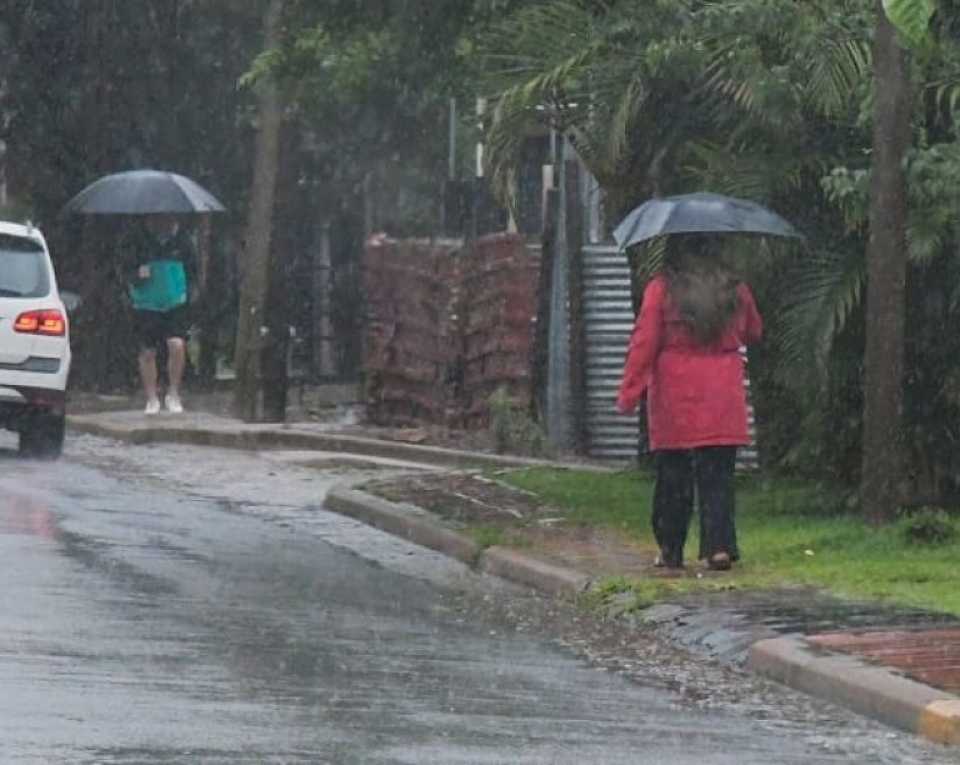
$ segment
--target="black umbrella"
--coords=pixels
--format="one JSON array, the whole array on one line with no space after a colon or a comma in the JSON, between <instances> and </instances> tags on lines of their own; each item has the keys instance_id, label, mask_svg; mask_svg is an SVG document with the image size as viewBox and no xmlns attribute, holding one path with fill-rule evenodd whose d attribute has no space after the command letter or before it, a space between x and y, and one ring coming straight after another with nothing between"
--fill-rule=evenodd
<instances>
[{"instance_id":1,"label":"black umbrella","mask_svg":"<svg viewBox=\"0 0 960 765\"><path fill-rule=\"evenodd\" d=\"M671 197L651 199L629 213L612 234L621 249L661 236L673 234L745 233L797 238L804 238L790 223L775 213L751 201L710 193L695 193Z\"/></svg>"},{"instance_id":2,"label":"black umbrella","mask_svg":"<svg viewBox=\"0 0 960 765\"><path fill-rule=\"evenodd\" d=\"M146 215L151 214L193 214L225 211L223 205L210 193L190 179L171 172L151 170L138 170L112 174L102 177L85 188L66 204L63 213L90 214Z\"/></svg>"}]
</instances>

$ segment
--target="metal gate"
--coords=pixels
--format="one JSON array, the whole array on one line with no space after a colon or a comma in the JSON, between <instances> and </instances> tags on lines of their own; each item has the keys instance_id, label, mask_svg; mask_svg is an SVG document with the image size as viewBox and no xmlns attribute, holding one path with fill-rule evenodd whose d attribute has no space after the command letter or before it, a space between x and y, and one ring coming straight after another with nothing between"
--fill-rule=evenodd
<instances>
[{"instance_id":1,"label":"metal gate","mask_svg":"<svg viewBox=\"0 0 960 765\"><path fill-rule=\"evenodd\" d=\"M581 249L582 308L584 341L585 384L587 401L585 409L588 456L596 459L630 461L637 457L640 434L637 418L620 415L614 408L627 348L635 319L632 304L628 259L615 245L590 244ZM746 379L748 402L748 420L752 444L739 450L738 469L751 469L757 466L754 413L750 400L750 380Z\"/></svg>"}]
</instances>

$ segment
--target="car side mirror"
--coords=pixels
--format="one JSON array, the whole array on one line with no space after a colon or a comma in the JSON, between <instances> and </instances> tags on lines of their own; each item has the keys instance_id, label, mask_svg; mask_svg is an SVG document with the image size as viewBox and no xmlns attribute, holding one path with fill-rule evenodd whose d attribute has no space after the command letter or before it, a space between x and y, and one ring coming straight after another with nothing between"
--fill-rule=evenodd
<instances>
[{"instance_id":1,"label":"car side mirror","mask_svg":"<svg viewBox=\"0 0 960 765\"><path fill-rule=\"evenodd\" d=\"M61 291L60 297L68 314L73 313L79 308L82 303L82 298L76 293L69 291Z\"/></svg>"}]
</instances>

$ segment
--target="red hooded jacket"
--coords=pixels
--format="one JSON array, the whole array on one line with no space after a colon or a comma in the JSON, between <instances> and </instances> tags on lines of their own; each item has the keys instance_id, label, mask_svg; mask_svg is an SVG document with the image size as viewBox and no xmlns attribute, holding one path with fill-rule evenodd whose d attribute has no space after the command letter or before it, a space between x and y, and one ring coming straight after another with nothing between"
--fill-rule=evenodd
<instances>
[{"instance_id":1,"label":"red hooded jacket","mask_svg":"<svg viewBox=\"0 0 960 765\"><path fill-rule=\"evenodd\" d=\"M749 286L742 284L738 286L739 307L721 337L709 346L699 344L682 320L670 297L666 278L660 274L647 285L628 351L617 403L618 410L625 414L633 412L646 391L650 448L654 450L681 450L709 446L745 445L749 443L743 361L739 348L759 341L762 336L762 322Z\"/></svg>"}]
</instances>

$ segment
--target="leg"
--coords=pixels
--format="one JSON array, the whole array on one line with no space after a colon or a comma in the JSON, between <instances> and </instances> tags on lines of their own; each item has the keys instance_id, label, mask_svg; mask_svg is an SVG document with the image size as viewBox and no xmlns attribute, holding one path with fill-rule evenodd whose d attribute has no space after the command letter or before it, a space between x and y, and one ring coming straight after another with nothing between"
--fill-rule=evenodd
<instances>
[{"instance_id":1,"label":"leg","mask_svg":"<svg viewBox=\"0 0 960 765\"><path fill-rule=\"evenodd\" d=\"M156 351L151 348L145 348L140 351L138 359L139 371L146 398L146 405L145 414L155 414L159 412L159 402L157 388L157 374Z\"/></svg>"},{"instance_id":2,"label":"leg","mask_svg":"<svg viewBox=\"0 0 960 765\"><path fill-rule=\"evenodd\" d=\"M179 337L172 337L167 339L168 359L168 373L169 393L178 397L184 372L186 348L183 338Z\"/></svg>"},{"instance_id":3,"label":"leg","mask_svg":"<svg viewBox=\"0 0 960 765\"><path fill-rule=\"evenodd\" d=\"M157 399L157 376L156 351L151 348L145 348L140 351L138 359L138 365L142 383L147 400L149 401Z\"/></svg>"},{"instance_id":4,"label":"leg","mask_svg":"<svg viewBox=\"0 0 960 765\"><path fill-rule=\"evenodd\" d=\"M731 561L739 559L734 518L735 508L735 498L734 475L737 447L705 447L696 451L696 478L701 518L700 558L709 560L715 555L726 553Z\"/></svg>"},{"instance_id":5,"label":"leg","mask_svg":"<svg viewBox=\"0 0 960 765\"><path fill-rule=\"evenodd\" d=\"M162 336L159 331L158 314L151 311L135 311L133 317L134 325L140 349L138 357L138 368L146 399L146 405L145 414L155 414L159 412L158 383L157 353L156 349L161 344Z\"/></svg>"},{"instance_id":6,"label":"leg","mask_svg":"<svg viewBox=\"0 0 960 765\"><path fill-rule=\"evenodd\" d=\"M667 567L679 567L683 565L683 551L693 507L693 465L691 453L684 451L660 451L656 457L657 472L653 503L652 523L655 538L661 550L663 562Z\"/></svg>"},{"instance_id":7,"label":"leg","mask_svg":"<svg viewBox=\"0 0 960 765\"><path fill-rule=\"evenodd\" d=\"M167 352L167 378L168 382L165 403L166 409L173 414L179 414L183 412L180 396L180 391L186 363L185 324L185 313L181 307L162 314L163 335Z\"/></svg>"},{"instance_id":8,"label":"leg","mask_svg":"<svg viewBox=\"0 0 960 765\"><path fill-rule=\"evenodd\" d=\"M168 359L168 386L165 401L166 409L173 414L179 414L184 411L180 397L180 385L182 381L185 363L185 343L181 337L171 337L167 339Z\"/></svg>"}]
</instances>

